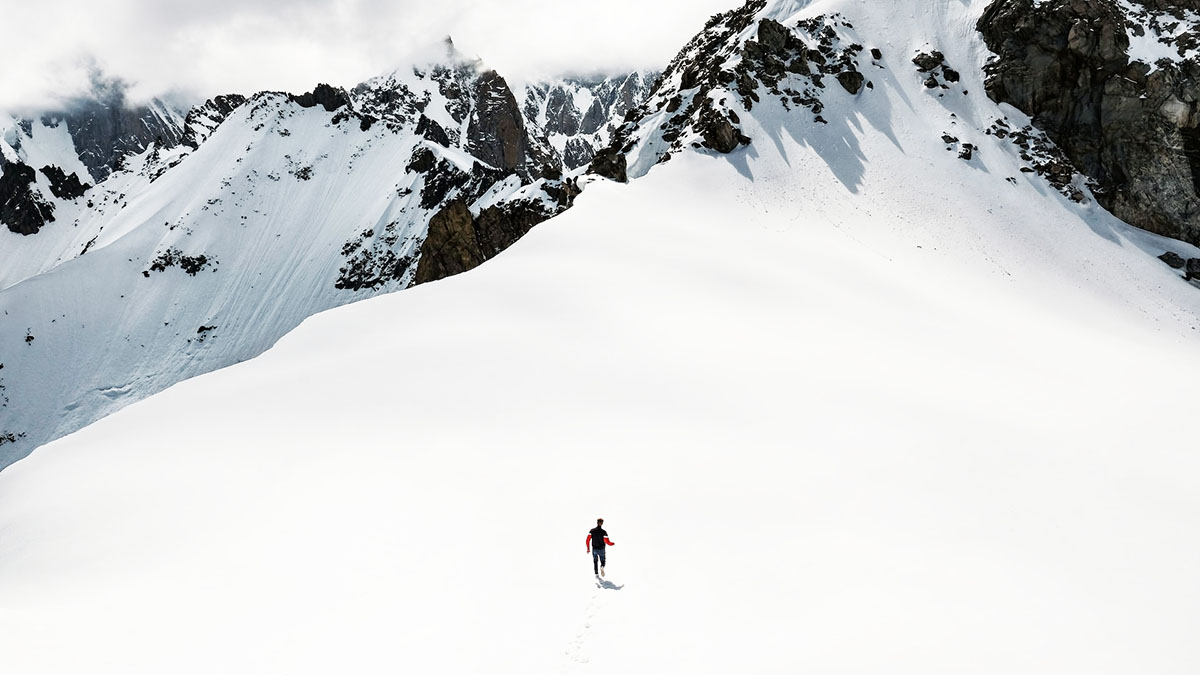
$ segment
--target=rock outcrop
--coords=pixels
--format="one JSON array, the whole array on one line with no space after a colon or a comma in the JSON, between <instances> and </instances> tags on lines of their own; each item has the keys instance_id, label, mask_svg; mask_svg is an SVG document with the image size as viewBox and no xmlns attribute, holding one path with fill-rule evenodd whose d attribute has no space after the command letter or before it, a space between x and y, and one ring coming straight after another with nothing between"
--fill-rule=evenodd
<instances>
[{"instance_id":1,"label":"rock outcrop","mask_svg":"<svg viewBox=\"0 0 1200 675\"><path fill-rule=\"evenodd\" d=\"M40 120L49 127L65 123L73 142L76 153L94 180L101 181L120 166L126 156L143 152L154 143L161 148L177 146L182 140L184 132L182 116L161 101L152 101L146 105L130 106L125 98L122 89L108 92L105 99L78 101L66 111L44 114Z\"/></svg>"},{"instance_id":2,"label":"rock outcrop","mask_svg":"<svg viewBox=\"0 0 1200 675\"><path fill-rule=\"evenodd\" d=\"M589 171L618 180L639 175L685 149L707 149L727 155L752 142L742 129L741 116L763 104L817 124L829 123L823 116L826 96L860 96L874 88L862 69L866 49L856 38L854 26L838 13L802 17L786 16L786 23L761 13L769 6L766 0L749 0L740 8L712 17L702 32L693 38L664 70L657 85L645 102L630 110L604 150L597 152ZM873 67L881 68L882 51L872 49ZM845 93L830 86L835 78Z\"/></svg>"},{"instance_id":3,"label":"rock outcrop","mask_svg":"<svg viewBox=\"0 0 1200 675\"><path fill-rule=\"evenodd\" d=\"M1063 151L1077 169L1094 181L1093 191L1100 203L1126 222L1153 232L1200 245L1200 62L1193 58L1161 59L1154 65L1130 60L1130 33L1142 38L1155 29L1152 18L1183 9L1200 9L1194 2L1146 1L1137 15L1111 0L1073 0L1061 2L1035 2L1031 0L997 0L986 11L976 26L997 58L986 66L988 95L996 101L1012 104L1026 113ZM1186 30L1180 38L1163 38L1163 43L1178 48L1182 56L1189 44ZM1176 27L1184 18L1166 17L1165 22Z\"/></svg>"},{"instance_id":4,"label":"rock outcrop","mask_svg":"<svg viewBox=\"0 0 1200 675\"><path fill-rule=\"evenodd\" d=\"M474 83L476 107L468 126L468 150L475 156L497 168L527 174L528 168L526 160L527 147L523 116L514 96L503 77L494 71L489 70L481 74Z\"/></svg>"},{"instance_id":5,"label":"rock outcrop","mask_svg":"<svg viewBox=\"0 0 1200 675\"><path fill-rule=\"evenodd\" d=\"M564 167L569 170L583 166L592 160L597 149L607 145L609 138L626 113L644 101L658 76L658 72L636 72L612 76L578 77L574 76L529 85L525 90L522 107L527 124L540 126L554 146L561 148Z\"/></svg>"},{"instance_id":6,"label":"rock outcrop","mask_svg":"<svg viewBox=\"0 0 1200 675\"><path fill-rule=\"evenodd\" d=\"M588 172L622 183L628 182L627 167L627 159L620 149L615 147L609 147L598 151L589 167Z\"/></svg>"},{"instance_id":7,"label":"rock outcrop","mask_svg":"<svg viewBox=\"0 0 1200 675\"><path fill-rule=\"evenodd\" d=\"M184 120L184 132L180 143L196 150L202 142L236 109L246 102L246 97L238 94L231 94L217 96L189 110Z\"/></svg>"},{"instance_id":8,"label":"rock outcrop","mask_svg":"<svg viewBox=\"0 0 1200 675\"><path fill-rule=\"evenodd\" d=\"M472 269L506 249L537 225L569 208L580 190L574 181L547 180L540 189L548 199L521 199L483 208L477 216L473 216L465 200L455 199L430 219L428 233L422 246L413 285L437 280Z\"/></svg>"},{"instance_id":9,"label":"rock outcrop","mask_svg":"<svg viewBox=\"0 0 1200 675\"><path fill-rule=\"evenodd\" d=\"M32 167L20 162L9 162L4 165L0 178L0 222L4 223L11 232L26 235L36 234L46 223L54 221L54 206L41 195L35 187L36 173Z\"/></svg>"},{"instance_id":10,"label":"rock outcrop","mask_svg":"<svg viewBox=\"0 0 1200 675\"><path fill-rule=\"evenodd\" d=\"M444 278L470 270L483 263L484 257L477 240L474 228L474 219L466 203L461 200L456 200L434 215L429 222L428 232L422 247L415 280L417 284Z\"/></svg>"},{"instance_id":11,"label":"rock outcrop","mask_svg":"<svg viewBox=\"0 0 1200 675\"><path fill-rule=\"evenodd\" d=\"M92 185L82 182L77 173L66 174L60 167L49 165L39 169L50 183L50 191L57 198L67 200L73 200L83 195Z\"/></svg>"},{"instance_id":12,"label":"rock outcrop","mask_svg":"<svg viewBox=\"0 0 1200 675\"><path fill-rule=\"evenodd\" d=\"M303 107L309 108L320 105L328 112L332 112L344 106L350 105L350 96L344 89L321 83L316 86L313 91L298 95L289 95L290 100Z\"/></svg>"}]
</instances>

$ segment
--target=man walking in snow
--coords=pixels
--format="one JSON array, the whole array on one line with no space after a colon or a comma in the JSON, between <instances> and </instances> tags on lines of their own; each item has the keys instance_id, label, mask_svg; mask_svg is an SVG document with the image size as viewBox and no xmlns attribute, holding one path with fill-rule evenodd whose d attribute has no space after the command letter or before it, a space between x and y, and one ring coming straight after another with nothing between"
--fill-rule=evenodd
<instances>
[{"instance_id":1,"label":"man walking in snow","mask_svg":"<svg viewBox=\"0 0 1200 675\"><path fill-rule=\"evenodd\" d=\"M616 545L608 539L606 531L602 528L603 522L603 518L598 518L596 527L590 530L586 541L586 545L591 553L593 558L594 573L598 576L604 576L605 554L605 546Z\"/></svg>"}]
</instances>

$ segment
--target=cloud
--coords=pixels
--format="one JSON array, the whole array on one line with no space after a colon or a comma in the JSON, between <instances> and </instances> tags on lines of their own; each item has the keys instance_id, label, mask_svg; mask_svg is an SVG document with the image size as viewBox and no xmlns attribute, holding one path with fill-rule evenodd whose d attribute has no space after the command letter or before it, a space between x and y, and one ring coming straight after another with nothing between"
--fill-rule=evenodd
<instances>
[{"instance_id":1,"label":"cloud","mask_svg":"<svg viewBox=\"0 0 1200 675\"><path fill-rule=\"evenodd\" d=\"M203 3L166 2L160 0L58 0L53 3L17 3L5 9L7 63L0 71L0 110L49 110L88 92L97 70L129 83L127 95L133 101L169 94L190 103L220 93L271 90L302 91L321 81L348 86L410 62L417 54L451 34L461 52L477 56L509 78L518 81L567 72L591 72L663 67L711 14L733 8L739 0L611 0L602 3L563 0L209 0Z\"/></svg>"}]
</instances>

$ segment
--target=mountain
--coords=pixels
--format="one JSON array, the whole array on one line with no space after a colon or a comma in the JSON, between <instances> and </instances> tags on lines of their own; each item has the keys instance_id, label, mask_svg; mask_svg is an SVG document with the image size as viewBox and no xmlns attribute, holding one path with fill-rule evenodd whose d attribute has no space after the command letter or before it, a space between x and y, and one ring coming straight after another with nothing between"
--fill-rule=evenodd
<instances>
[{"instance_id":1,"label":"mountain","mask_svg":"<svg viewBox=\"0 0 1200 675\"><path fill-rule=\"evenodd\" d=\"M986 40L975 28L988 3L953 0L885 3L780 1L751 3L714 18L663 72L662 84L616 131L596 172L624 168L625 184L585 174L575 204L475 271L314 315L259 358L187 381L50 444L0 473L0 632L9 640L0 661L10 672L525 672L1166 673L1195 670L1200 516L1191 428L1200 290L1156 256L1200 257L1195 246L1134 228L1107 211L1058 145L1013 106L989 98ZM270 100L263 111L309 141L300 166L329 151L309 180L328 180L337 135L361 135L355 119L334 126L327 111ZM232 117L160 184L216 147L237 157L253 127ZM614 542L605 579L595 581L579 543L599 516ZM376 171L353 174L366 182L392 168L367 153ZM305 194L294 189L264 202L270 210Z\"/></svg>"},{"instance_id":2,"label":"mountain","mask_svg":"<svg viewBox=\"0 0 1200 675\"><path fill-rule=\"evenodd\" d=\"M112 140L115 156L107 176L88 165L72 117L14 124L1 186L0 218L7 226L0 270L0 392L0 468L28 454L32 449L181 380L256 356L312 313L471 269L500 252L539 222L568 208L579 190L574 179L564 177L562 161L540 128L527 122L503 76L449 49L442 61L401 69L348 90L323 84L302 95L274 92L216 97L173 120L173 132L139 148L126 135ZM30 211L47 216L36 227L20 228ZM31 167L45 162L53 169L37 172ZM53 181L71 186L65 193Z\"/></svg>"},{"instance_id":3,"label":"mountain","mask_svg":"<svg viewBox=\"0 0 1200 675\"><path fill-rule=\"evenodd\" d=\"M550 143L562 158L566 169L571 170L588 165L598 149L607 145L616 124L631 110L646 99L655 86L658 73L651 71L636 71L618 76L565 77L526 85L522 99L525 118L544 130Z\"/></svg>"},{"instance_id":4,"label":"mountain","mask_svg":"<svg viewBox=\"0 0 1200 675\"><path fill-rule=\"evenodd\" d=\"M1029 0L999 0L979 18L978 28L995 57L986 65L988 94L994 99L1018 107L1063 150L1070 162L1093 181L1092 190L1101 204L1126 222L1157 233L1200 245L1200 115L1196 114L1200 91L1200 15L1196 3L1166 0L1144 1L1046 3Z\"/></svg>"}]
</instances>

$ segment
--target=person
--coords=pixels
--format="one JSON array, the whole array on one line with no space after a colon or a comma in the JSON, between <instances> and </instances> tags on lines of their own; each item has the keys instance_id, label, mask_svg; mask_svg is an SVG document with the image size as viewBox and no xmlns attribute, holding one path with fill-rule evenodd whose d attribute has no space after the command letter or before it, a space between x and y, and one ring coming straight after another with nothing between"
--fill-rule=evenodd
<instances>
[{"instance_id":1,"label":"person","mask_svg":"<svg viewBox=\"0 0 1200 675\"><path fill-rule=\"evenodd\" d=\"M593 558L594 573L598 576L604 576L604 568L606 560L605 551L606 546L616 545L608 538L606 531L602 527L604 522L602 518L598 518L596 527L589 531L586 541L586 545Z\"/></svg>"}]
</instances>

